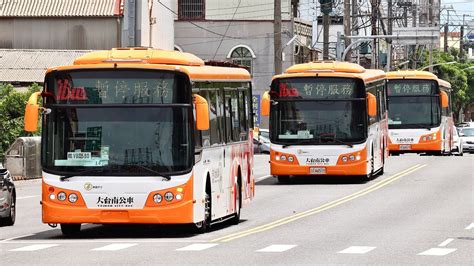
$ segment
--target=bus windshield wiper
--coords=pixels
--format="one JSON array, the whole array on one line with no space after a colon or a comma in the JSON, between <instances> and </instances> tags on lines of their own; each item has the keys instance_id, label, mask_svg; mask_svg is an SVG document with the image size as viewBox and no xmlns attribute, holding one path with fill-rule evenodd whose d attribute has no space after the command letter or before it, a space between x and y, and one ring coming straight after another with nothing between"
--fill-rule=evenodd
<instances>
[{"instance_id":1,"label":"bus windshield wiper","mask_svg":"<svg viewBox=\"0 0 474 266\"><path fill-rule=\"evenodd\" d=\"M138 167L147 171L151 173L157 174L158 175L164 178L168 181L172 179L171 178L169 175L161 173L162 172L157 171L145 166L138 164L126 164L123 166L133 166Z\"/></svg>"},{"instance_id":2,"label":"bus windshield wiper","mask_svg":"<svg viewBox=\"0 0 474 266\"><path fill-rule=\"evenodd\" d=\"M302 139L298 140L298 141L294 143L290 143L282 145L282 148L284 148L288 147L292 145L309 144L313 143L314 141L314 139Z\"/></svg>"},{"instance_id":3,"label":"bus windshield wiper","mask_svg":"<svg viewBox=\"0 0 474 266\"><path fill-rule=\"evenodd\" d=\"M336 134L320 134L321 143L324 140L332 140L332 141L346 145L351 148L353 147L353 144L349 143L346 142L336 138L335 135Z\"/></svg>"},{"instance_id":4,"label":"bus windshield wiper","mask_svg":"<svg viewBox=\"0 0 474 266\"><path fill-rule=\"evenodd\" d=\"M60 179L60 181L64 181L72 177L79 176L92 173L100 173L104 172L106 168L105 167L101 167L99 168L95 168L89 169L79 172L71 174L61 176Z\"/></svg>"}]
</instances>

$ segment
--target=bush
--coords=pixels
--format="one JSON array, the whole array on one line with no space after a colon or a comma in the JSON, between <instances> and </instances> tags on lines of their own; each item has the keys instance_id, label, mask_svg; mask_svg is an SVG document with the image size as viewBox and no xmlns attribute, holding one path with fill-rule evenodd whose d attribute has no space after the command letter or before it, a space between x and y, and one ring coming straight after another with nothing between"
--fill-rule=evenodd
<instances>
[{"instance_id":1,"label":"bush","mask_svg":"<svg viewBox=\"0 0 474 266\"><path fill-rule=\"evenodd\" d=\"M41 86L34 84L30 86L27 92L17 92L11 84L0 84L0 162L4 160L5 153L6 151L16 138L23 136L30 136L35 135L24 131L24 114L26 102L31 94L41 90Z\"/></svg>"}]
</instances>

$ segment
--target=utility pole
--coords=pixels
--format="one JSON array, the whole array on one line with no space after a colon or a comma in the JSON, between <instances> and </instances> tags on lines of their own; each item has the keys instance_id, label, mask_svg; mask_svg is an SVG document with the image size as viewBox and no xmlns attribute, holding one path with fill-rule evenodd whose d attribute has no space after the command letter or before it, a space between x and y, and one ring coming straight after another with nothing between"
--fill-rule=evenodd
<instances>
[{"instance_id":1,"label":"utility pole","mask_svg":"<svg viewBox=\"0 0 474 266\"><path fill-rule=\"evenodd\" d=\"M373 36L377 35L377 22L378 2L380 0L371 0L371 35ZM378 49L377 45L377 41L375 38L372 42L372 51L371 68L376 68L378 67L377 60L377 49Z\"/></svg>"},{"instance_id":2,"label":"utility pole","mask_svg":"<svg viewBox=\"0 0 474 266\"><path fill-rule=\"evenodd\" d=\"M433 13L432 0L428 0L429 4L428 5L429 18L428 19L428 25L431 27L433 23ZM433 70L433 66L432 68L433 62L433 43L432 41L429 45L429 66L430 64L429 71L432 72Z\"/></svg>"},{"instance_id":3,"label":"utility pole","mask_svg":"<svg viewBox=\"0 0 474 266\"><path fill-rule=\"evenodd\" d=\"M281 0L275 0L274 3L274 67L275 75L281 74L282 72L282 44L281 23L282 23L281 18Z\"/></svg>"},{"instance_id":4,"label":"utility pole","mask_svg":"<svg viewBox=\"0 0 474 266\"><path fill-rule=\"evenodd\" d=\"M415 27L417 26L417 7L414 3L412 6L412 26Z\"/></svg>"},{"instance_id":5,"label":"utility pole","mask_svg":"<svg viewBox=\"0 0 474 266\"><path fill-rule=\"evenodd\" d=\"M344 26L344 36L347 36L351 35L351 22L350 18L351 12L351 0L344 0L344 20L343 18ZM349 38L345 38L345 47L347 47L351 44L351 40ZM345 61L350 61L351 57L351 52L348 52L346 58L341 59Z\"/></svg>"},{"instance_id":6,"label":"utility pole","mask_svg":"<svg viewBox=\"0 0 474 266\"><path fill-rule=\"evenodd\" d=\"M332 10L332 0L320 0L321 5L321 9L323 16L323 60L328 60L329 58L329 32L330 20L329 13L331 8Z\"/></svg>"},{"instance_id":7,"label":"utility pole","mask_svg":"<svg viewBox=\"0 0 474 266\"><path fill-rule=\"evenodd\" d=\"M354 36L358 35L358 16L357 18L358 12L358 0L352 0L351 6L352 10L351 9L352 13L352 35L354 35ZM356 55L357 59L356 61L358 64L359 53L357 49L356 51Z\"/></svg>"},{"instance_id":8,"label":"utility pole","mask_svg":"<svg viewBox=\"0 0 474 266\"><path fill-rule=\"evenodd\" d=\"M448 52L448 39L449 27L447 22L444 26L444 52ZM449 19L449 16L448 17Z\"/></svg>"},{"instance_id":9,"label":"utility pole","mask_svg":"<svg viewBox=\"0 0 474 266\"><path fill-rule=\"evenodd\" d=\"M387 23L387 33L388 35L392 35L393 31L393 7L392 0L388 0L387 5L388 3L388 9L387 16L388 14ZM391 39L388 43L387 60L387 68L386 66L387 71L390 71L391 69L392 55L392 41Z\"/></svg>"}]
</instances>

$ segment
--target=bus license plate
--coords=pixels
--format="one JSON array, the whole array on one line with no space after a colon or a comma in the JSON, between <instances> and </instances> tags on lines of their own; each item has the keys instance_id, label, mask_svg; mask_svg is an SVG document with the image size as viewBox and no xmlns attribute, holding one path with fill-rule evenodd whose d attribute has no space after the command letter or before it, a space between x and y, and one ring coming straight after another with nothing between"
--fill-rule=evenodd
<instances>
[{"instance_id":1,"label":"bus license plate","mask_svg":"<svg viewBox=\"0 0 474 266\"><path fill-rule=\"evenodd\" d=\"M411 150L411 145L400 145L400 150Z\"/></svg>"},{"instance_id":2,"label":"bus license plate","mask_svg":"<svg viewBox=\"0 0 474 266\"><path fill-rule=\"evenodd\" d=\"M326 174L326 168L322 167L310 167L310 174L318 175L325 174Z\"/></svg>"}]
</instances>

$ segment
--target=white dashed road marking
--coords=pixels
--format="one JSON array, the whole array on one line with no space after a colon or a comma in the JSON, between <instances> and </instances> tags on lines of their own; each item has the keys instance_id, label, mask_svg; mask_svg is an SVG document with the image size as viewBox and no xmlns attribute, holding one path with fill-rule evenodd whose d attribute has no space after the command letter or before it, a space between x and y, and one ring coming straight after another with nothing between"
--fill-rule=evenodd
<instances>
[{"instance_id":1,"label":"white dashed road marking","mask_svg":"<svg viewBox=\"0 0 474 266\"><path fill-rule=\"evenodd\" d=\"M369 252L375 249L377 247L363 246L352 246L348 248L338 252L338 253L351 254L364 254Z\"/></svg>"},{"instance_id":2,"label":"white dashed road marking","mask_svg":"<svg viewBox=\"0 0 474 266\"><path fill-rule=\"evenodd\" d=\"M200 251L211 248L218 245L219 244L192 244L188 246L181 248L175 250L179 251Z\"/></svg>"},{"instance_id":3,"label":"white dashed road marking","mask_svg":"<svg viewBox=\"0 0 474 266\"><path fill-rule=\"evenodd\" d=\"M98 251L113 251L125 249L130 247L138 245L135 243L133 244L112 244L97 248L91 250Z\"/></svg>"},{"instance_id":4,"label":"white dashed road marking","mask_svg":"<svg viewBox=\"0 0 474 266\"><path fill-rule=\"evenodd\" d=\"M472 223L464 229L469 230L473 228L474 228L474 223Z\"/></svg>"},{"instance_id":5,"label":"white dashed road marking","mask_svg":"<svg viewBox=\"0 0 474 266\"><path fill-rule=\"evenodd\" d=\"M264 248L256 251L257 252L283 252L293 248L297 246L295 245L271 245L269 246Z\"/></svg>"},{"instance_id":6,"label":"white dashed road marking","mask_svg":"<svg viewBox=\"0 0 474 266\"><path fill-rule=\"evenodd\" d=\"M33 251L45 249L50 248L56 246L58 246L58 244L34 244L36 245L31 245L15 249L9 250L12 251Z\"/></svg>"},{"instance_id":7,"label":"white dashed road marking","mask_svg":"<svg viewBox=\"0 0 474 266\"><path fill-rule=\"evenodd\" d=\"M264 176L261 177L257 178L256 177L256 182L258 182L262 181L271 177L273 177L273 175L268 175Z\"/></svg>"},{"instance_id":8,"label":"white dashed road marking","mask_svg":"<svg viewBox=\"0 0 474 266\"><path fill-rule=\"evenodd\" d=\"M446 240L442 242L442 243L437 246L441 247L445 247L455 239L450 238Z\"/></svg>"},{"instance_id":9,"label":"white dashed road marking","mask_svg":"<svg viewBox=\"0 0 474 266\"><path fill-rule=\"evenodd\" d=\"M442 256L446 255L455 251L457 249L443 248L432 248L430 249L418 254L419 255L436 256Z\"/></svg>"}]
</instances>

